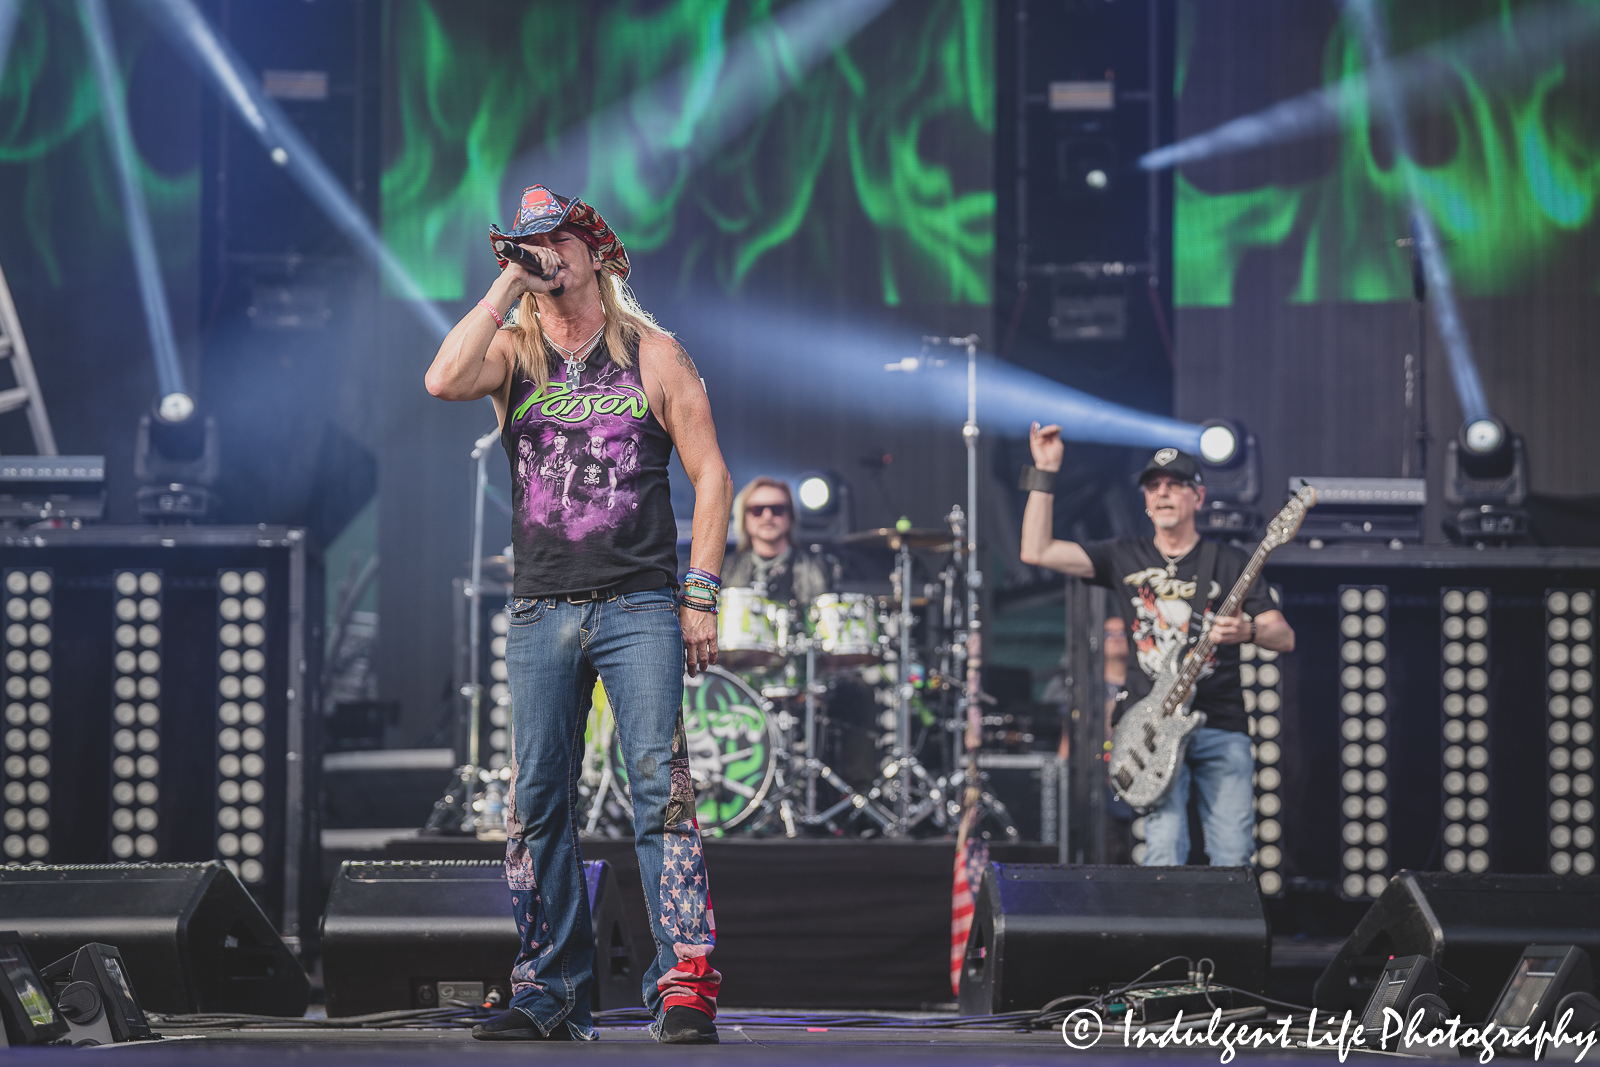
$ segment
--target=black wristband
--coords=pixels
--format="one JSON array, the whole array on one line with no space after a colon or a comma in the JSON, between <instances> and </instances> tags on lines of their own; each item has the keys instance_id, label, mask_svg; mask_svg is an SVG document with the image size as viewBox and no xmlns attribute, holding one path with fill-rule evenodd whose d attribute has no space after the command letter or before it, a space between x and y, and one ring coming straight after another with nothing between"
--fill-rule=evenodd
<instances>
[{"instance_id":1,"label":"black wristband","mask_svg":"<svg viewBox=\"0 0 1600 1067\"><path fill-rule=\"evenodd\" d=\"M1035 491L1054 494L1055 489L1056 473L1042 471L1031 465L1025 465L1022 470L1018 485L1019 489L1027 491Z\"/></svg>"},{"instance_id":2,"label":"black wristband","mask_svg":"<svg viewBox=\"0 0 1600 1067\"><path fill-rule=\"evenodd\" d=\"M1250 639L1249 637L1250 642L1254 643L1257 635L1257 624L1255 619L1253 616L1250 620L1251 624Z\"/></svg>"}]
</instances>

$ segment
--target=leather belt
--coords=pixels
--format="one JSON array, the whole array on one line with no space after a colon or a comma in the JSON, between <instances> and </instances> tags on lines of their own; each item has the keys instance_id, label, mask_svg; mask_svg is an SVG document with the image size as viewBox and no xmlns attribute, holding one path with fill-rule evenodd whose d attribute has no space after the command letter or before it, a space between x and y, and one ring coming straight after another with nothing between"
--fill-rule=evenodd
<instances>
[{"instance_id":1,"label":"leather belt","mask_svg":"<svg viewBox=\"0 0 1600 1067\"><path fill-rule=\"evenodd\" d=\"M619 594L616 586L565 594L562 598L568 603L574 605L609 599Z\"/></svg>"}]
</instances>

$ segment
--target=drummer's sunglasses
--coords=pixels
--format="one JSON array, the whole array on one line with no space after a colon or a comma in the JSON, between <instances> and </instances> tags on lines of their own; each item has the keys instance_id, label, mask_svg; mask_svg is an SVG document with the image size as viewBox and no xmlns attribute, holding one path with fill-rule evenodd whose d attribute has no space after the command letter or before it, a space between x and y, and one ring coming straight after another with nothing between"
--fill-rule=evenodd
<instances>
[{"instance_id":1,"label":"drummer's sunglasses","mask_svg":"<svg viewBox=\"0 0 1600 1067\"><path fill-rule=\"evenodd\" d=\"M769 512L776 517L789 517L791 510L788 504L763 504L761 505L752 505L746 508L746 515L752 517L763 517Z\"/></svg>"}]
</instances>

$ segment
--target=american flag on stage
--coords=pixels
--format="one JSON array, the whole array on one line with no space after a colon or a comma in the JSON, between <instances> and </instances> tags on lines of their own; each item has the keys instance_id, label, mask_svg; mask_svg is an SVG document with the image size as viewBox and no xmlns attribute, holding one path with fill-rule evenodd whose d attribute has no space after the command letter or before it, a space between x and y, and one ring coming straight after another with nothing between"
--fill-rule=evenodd
<instances>
[{"instance_id":1,"label":"american flag on stage","mask_svg":"<svg viewBox=\"0 0 1600 1067\"><path fill-rule=\"evenodd\" d=\"M955 856L952 906L951 953L950 970L952 993L959 996L959 985L965 950L975 910L975 895L983 873L989 862L987 843L980 839L959 840Z\"/></svg>"}]
</instances>

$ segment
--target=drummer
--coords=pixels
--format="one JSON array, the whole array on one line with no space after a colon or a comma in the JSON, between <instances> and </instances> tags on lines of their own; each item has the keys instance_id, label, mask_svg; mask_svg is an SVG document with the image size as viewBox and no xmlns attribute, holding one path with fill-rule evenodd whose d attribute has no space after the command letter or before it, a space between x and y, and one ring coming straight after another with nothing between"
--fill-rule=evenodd
<instances>
[{"instance_id":1,"label":"drummer","mask_svg":"<svg viewBox=\"0 0 1600 1067\"><path fill-rule=\"evenodd\" d=\"M750 587L760 596L782 603L807 603L821 595L833 591L828 568L820 556L797 549L790 538L796 512L788 483L766 475L752 479L736 496L733 514L738 517L737 550L723 569L723 587Z\"/></svg>"}]
</instances>

